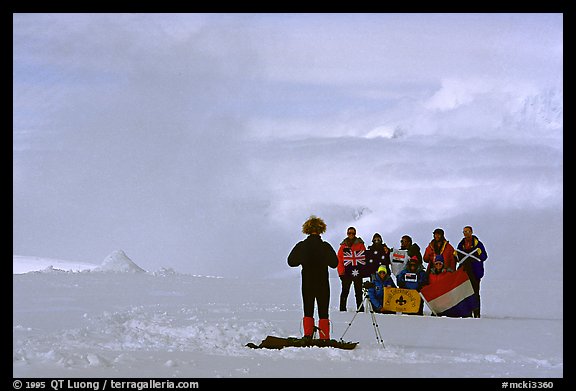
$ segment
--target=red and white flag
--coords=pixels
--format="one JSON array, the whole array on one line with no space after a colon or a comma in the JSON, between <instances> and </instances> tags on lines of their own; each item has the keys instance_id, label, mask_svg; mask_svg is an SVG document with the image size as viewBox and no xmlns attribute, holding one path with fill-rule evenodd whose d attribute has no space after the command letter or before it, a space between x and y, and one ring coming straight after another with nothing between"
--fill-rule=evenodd
<instances>
[{"instance_id":1,"label":"red and white flag","mask_svg":"<svg viewBox=\"0 0 576 391\"><path fill-rule=\"evenodd\" d=\"M475 294L467 274L462 268L454 272L446 272L439 275L435 282L425 286L421 290L422 297L426 300L428 306L436 315L454 317L465 317L470 315L474 309L478 307L478 298Z\"/></svg>"}]
</instances>

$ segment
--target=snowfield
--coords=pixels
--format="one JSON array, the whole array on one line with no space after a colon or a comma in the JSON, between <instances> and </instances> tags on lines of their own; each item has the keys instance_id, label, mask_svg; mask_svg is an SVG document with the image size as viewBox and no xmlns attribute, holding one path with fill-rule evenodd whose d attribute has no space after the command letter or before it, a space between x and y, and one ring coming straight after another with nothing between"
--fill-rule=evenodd
<instances>
[{"instance_id":1,"label":"snowfield","mask_svg":"<svg viewBox=\"0 0 576 391\"><path fill-rule=\"evenodd\" d=\"M286 348L282 350L252 349L245 346L248 342L258 343L268 335L285 336L301 336L302 313L299 275L261 280L235 278L233 274L220 277L198 276L179 273L169 268L147 273L121 251L115 251L100 265L88 265L60 260L56 269L53 259L44 259L44 269L13 275L13 377L19 377L246 378L300 377L433 378L563 378L563 323L561 315L561 303L547 307L540 316L522 316L519 312L524 307L501 303L500 297L513 291L512 285L488 279L483 284L483 319L432 318L426 308L425 316L395 315L377 315L377 322L384 339L385 348L377 343L375 331L369 314L359 312L346 333L344 340L361 342L353 351L330 348ZM356 311L338 312L336 306L341 284L331 269L331 304L332 338L340 339L353 318ZM42 258L13 256L14 269L42 264ZM521 293L530 300L529 290ZM550 282L550 292L557 285Z\"/></svg>"}]
</instances>

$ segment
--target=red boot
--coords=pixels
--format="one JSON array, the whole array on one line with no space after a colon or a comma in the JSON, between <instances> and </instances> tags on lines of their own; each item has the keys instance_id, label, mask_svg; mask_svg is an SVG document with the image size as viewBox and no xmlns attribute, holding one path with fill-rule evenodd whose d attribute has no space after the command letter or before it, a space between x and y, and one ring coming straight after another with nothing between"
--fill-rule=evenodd
<instances>
[{"instance_id":1,"label":"red boot","mask_svg":"<svg viewBox=\"0 0 576 391\"><path fill-rule=\"evenodd\" d=\"M319 322L319 329L320 339L330 339L330 323L329 319L320 319Z\"/></svg>"},{"instance_id":2,"label":"red boot","mask_svg":"<svg viewBox=\"0 0 576 391\"><path fill-rule=\"evenodd\" d=\"M306 317L306 315L303 319L304 337L307 337L312 338L314 333L314 318L312 317Z\"/></svg>"}]
</instances>

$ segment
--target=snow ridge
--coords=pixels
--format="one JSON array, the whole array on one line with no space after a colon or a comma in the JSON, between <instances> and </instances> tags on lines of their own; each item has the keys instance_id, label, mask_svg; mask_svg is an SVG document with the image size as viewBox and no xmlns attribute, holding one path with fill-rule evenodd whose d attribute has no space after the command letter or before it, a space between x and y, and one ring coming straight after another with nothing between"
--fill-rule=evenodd
<instances>
[{"instance_id":1,"label":"snow ridge","mask_svg":"<svg viewBox=\"0 0 576 391\"><path fill-rule=\"evenodd\" d=\"M101 266L95 268L94 271L104 271L121 272L138 273L147 272L135 263L127 256L123 250L115 250L106 257L103 262Z\"/></svg>"}]
</instances>

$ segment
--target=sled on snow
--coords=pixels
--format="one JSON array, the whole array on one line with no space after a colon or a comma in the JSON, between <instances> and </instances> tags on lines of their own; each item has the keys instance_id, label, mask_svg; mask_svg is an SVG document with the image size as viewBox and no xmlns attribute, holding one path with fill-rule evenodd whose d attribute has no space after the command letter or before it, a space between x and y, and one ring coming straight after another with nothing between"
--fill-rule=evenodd
<instances>
[{"instance_id":1,"label":"sled on snow","mask_svg":"<svg viewBox=\"0 0 576 391\"><path fill-rule=\"evenodd\" d=\"M251 348L258 349L264 348L271 349L281 349L287 347L331 347L340 349L351 350L355 348L358 342L348 342L340 340L340 341L333 339L321 339L305 338L287 337L287 338L272 336L268 336L258 345L250 342L246 346Z\"/></svg>"}]
</instances>

